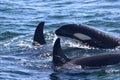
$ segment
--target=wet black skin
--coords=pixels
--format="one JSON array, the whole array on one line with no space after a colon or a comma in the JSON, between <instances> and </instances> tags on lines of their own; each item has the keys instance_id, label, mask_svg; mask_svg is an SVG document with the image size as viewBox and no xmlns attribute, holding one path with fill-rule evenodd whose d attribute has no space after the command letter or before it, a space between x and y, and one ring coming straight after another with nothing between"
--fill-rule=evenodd
<instances>
[{"instance_id":1,"label":"wet black skin","mask_svg":"<svg viewBox=\"0 0 120 80\"><path fill-rule=\"evenodd\" d=\"M76 58L71 60L65 56L62 50L60 43L60 39L58 38L55 42L53 50L53 65L55 66L64 68L68 68L71 63L73 66L73 67L76 66L80 65L82 68L96 68L110 65L119 64L120 62L120 54L103 54L93 55L88 57L84 57Z\"/></svg>"},{"instance_id":2,"label":"wet black skin","mask_svg":"<svg viewBox=\"0 0 120 80\"><path fill-rule=\"evenodd\" d=\"M62 66L66 67L66 65L70 63L76 65L81 65L82 68L96 68L105 66L112 65L120 63L120 54L98 54L100 55L95 55L88 57L77 58L75 59L70 61L64 65Z\"/></svg>"},{"instance_id":3,"label":"wet black skin","mask_svg":"<svg viewBox=\"0 0 120 80\"><path fill-rule=\"evenodd\" d=\"M34 40L33 45L37 45L38 44L42 45L46 43L43 32L43 30L45 22L40 22L37 27L34 34L33 40L33 42Z\"/></svg>"},{"instance_id":4,"label":"wet black skin","mask_svg":"<svg viewBox=\"0 0 120 80\"><path fill-rule=\"evenodd\" d=\"M69 37L73 39L76 39L91 47L98 48L106 49L110 49L115 48L120 45L120 38L117 38L111 35L105 33L105 32L89 27L84 25L78 24L80 25L74 24L66 24L68 25L64 25L60 27L60 28L55 31L56 35L65 37ZM81 33L90 37L92 39L90 40L82 40L78 38L75 36L73 35L76 33Z\"/></svg>"}]
</instances>

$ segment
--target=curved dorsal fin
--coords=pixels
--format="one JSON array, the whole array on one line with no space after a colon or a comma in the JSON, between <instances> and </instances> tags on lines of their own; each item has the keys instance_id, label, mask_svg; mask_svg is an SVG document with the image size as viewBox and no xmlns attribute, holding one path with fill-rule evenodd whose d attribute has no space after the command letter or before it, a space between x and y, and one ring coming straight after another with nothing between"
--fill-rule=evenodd
<instances>
[{"instance_id":1,"label":"curved dorsal fin","mask_svg":"<svg viewBox=\"0 0 120 80\"><path fill-rule=\"evenodd\" d=\"M39 43L41 45L45 44L46 42L44 37L43 30L45 22L40 22L35 31L33 39L33 45L38 45L35 43Z\"/></svg>"},{"instance_id":2,"label":"curved dorsal fin","mask_svg":"<svg viewBox=\"0 0 120 80\"><path fill-rule=\"evenodd\" d=\"M61 66L67 62L71 60L67 58L64 54L62 49L61 48L60 41L59 37L55 42L54 44L53 51L53 65L56 66Z\"/></svg>"}]
</instances>

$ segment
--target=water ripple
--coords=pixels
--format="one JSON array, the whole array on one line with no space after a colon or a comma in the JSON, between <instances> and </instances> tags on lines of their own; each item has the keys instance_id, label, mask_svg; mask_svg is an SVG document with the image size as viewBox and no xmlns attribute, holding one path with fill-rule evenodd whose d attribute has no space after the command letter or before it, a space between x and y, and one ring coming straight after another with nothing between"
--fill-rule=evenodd
<instances>
[{"instance_id":1,"label":"water ripple","mask_svg":"<svg viewBox=\"0 0 120 80\"><path fill-rule=\"evenodd\" d=\"M113 35L114 36L120 37L119 32L120 34L120 4L120 0L67 0L28 0L30 1L24 0L0 0L0 79L5 80L37 80L50 80L50 78L61 79L61 80L70 79L76 80L77 79L109 79L113 80L115 79L119 79L119 71L118 73L111 70L117 70L119 67L114 68L113 66L110 70L112 71L103 72L99 72L91 75L83 75L74 77L70 75L71 76L62 74L58 75L56 74L51 77L50 74L54 73L53 72L51 68L52 56L53 44L56 38L54 31L61 26L65 24L72 23L74 23L79 24L77 23L89 25ZM74 49L72 48L78 45L74 44L75 43L66 44L70 42L67 42L61 41L63 48L65 48L66 55L67 55L72 58L80 56L84 56L89 55L105 53L119 53L120 51L118 50L98 50L86 48L84 47L86 49ZM32 44L32 42L34 31L36 27L39 23L41 21L45 21L46 23L44 28L45 38L47 42L47 44L38 48L34 47Z\"/></svg>"}]
</instances>

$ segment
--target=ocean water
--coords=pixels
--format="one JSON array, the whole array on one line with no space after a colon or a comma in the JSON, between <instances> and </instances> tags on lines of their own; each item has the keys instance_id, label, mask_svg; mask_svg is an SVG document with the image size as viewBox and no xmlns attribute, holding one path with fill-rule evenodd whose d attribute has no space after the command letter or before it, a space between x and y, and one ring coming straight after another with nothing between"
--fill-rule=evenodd
<instances>
[{"instance_id":1,"label":"ocean water","mask_svg":"<svg viewBox=\"0 0 120 80\"><path fill-rule=\"evenodd\" d=\"M89 25L106 32L107 33L117 37L120 37L120 0L0 0L0 80L102 80L100 79L107 80L119 80L120 78L120 65L111 66L111 67L95 71L90 71L90 73L91 74L85 74L73 75L67 74L63 72L56 72L51 68L52 64L52 50L53 44L56 38L54 31L61 26L65 24L72 23ZM108 54L109 53L120 53L120 49L110 50L104 50L88 49L87 47L81 48L81 46L77 46L77 44L71 43L68 39L65 44L65 42L60 42L63 46L65 52L69 57L73 58L75 57L91 55L104 53ZM47 44L40 47L36 47L32 46L32 40L36 26L42 21L45 21L44 33ZM85 72L89 72L89 71L85 71Z\"/></svg>"}]
</instances>

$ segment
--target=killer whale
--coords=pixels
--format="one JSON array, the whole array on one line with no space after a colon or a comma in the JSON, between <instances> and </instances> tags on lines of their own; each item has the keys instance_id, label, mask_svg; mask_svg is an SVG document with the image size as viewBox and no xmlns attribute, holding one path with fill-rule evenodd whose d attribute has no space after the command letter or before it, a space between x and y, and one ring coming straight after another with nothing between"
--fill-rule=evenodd
<instances>
[{"instance_id":1,"label":"killer whale","mask_svg":"<svg viewBox=\"0 0 120 80\"><path fill-rule=\"evenodd\" d=\"M90 46L91 47L97 48L108 49L112 49L117 47L120 46L120 38L117 38L111 35L105 33L105 32L89 27L84 25L78 24L68 24L64 25L59 28L55 31L55 34L58 36L68 37L73 39L77 39L78 40L86 45Z\"/></svg>"},{"instance_id":2,"label":"killer whale","mask_svg":"<svg viewBox=\"0 0 120 80\"><path fill-rule=\"evenodd\" d=\"M53 49L53 58L52 60L54 68L69 69L78 68L83 69L87 69L85 68L89 69L93 69L107 66L112 65L119 64L120 62L120 54L99 54L86 57L82 57L73 59L70 59L65 56L63 51L62 50L60 43L60 38L59 38L55 41Z\"/></svg>"},{"instance_id":3,"label":"killer whale","mask_svg":"<svg viewBox=\"0 0 120 80\"><path fill-rule=\"evenodd\" d=\"M33 45L42 45L46 43L43 32L43 30L45 22L40 22L37 26L35 31L34 34L33 41Z\"/></svg>"}]
</instances>

